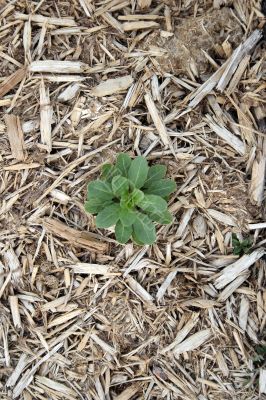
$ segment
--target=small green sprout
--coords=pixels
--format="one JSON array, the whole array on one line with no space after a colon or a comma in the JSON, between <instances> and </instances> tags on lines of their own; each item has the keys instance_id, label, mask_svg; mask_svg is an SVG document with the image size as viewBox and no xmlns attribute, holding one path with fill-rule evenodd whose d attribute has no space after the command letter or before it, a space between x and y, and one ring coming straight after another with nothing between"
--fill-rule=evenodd
<instances>
[{"instance_id":1,"label":"small green sprout","mask_svg":"<svg viewBox=\"0 0 266 400\"><path fill-rule=\"evenodd\" d=\"M167 202L169 195L176 190L176 183L170 179L165 179L166 171L166 166L162 165L154 165L149 167L146 158L139 156L132 160L125 152L118 155L115 165L107 164L103 165L101 179L93 181L88 184L87 200L85 203L85 209L88 213L97 214L96 219L96 226L99 228L108 228L115 225L115 235L118 242L123 244L128 242L131 237L134 242L140 245L151 244L156 241L156 236L155 223L168 224L172 222L172 216L167 209Z\"/></svg>"},{"instance_id":2,"label":"small green sprout","mask_svg":"<svg viewBox=\"0 0 266 400\"><path fill-rule=\"evenodd\" d=\"M232 236L233 254L236 255L242 256L244 254L248 254L252 245L252 244L249 238L245 239L242 241L240 241L237 237L235 233L233 233Z\"/></svg>"}]
</instances>

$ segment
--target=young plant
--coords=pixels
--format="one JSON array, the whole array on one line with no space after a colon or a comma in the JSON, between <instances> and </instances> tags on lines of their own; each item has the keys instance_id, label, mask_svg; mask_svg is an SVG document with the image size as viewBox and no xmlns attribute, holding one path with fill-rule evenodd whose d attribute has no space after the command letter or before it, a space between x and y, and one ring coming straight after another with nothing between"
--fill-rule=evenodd
<instances>
[{"instance_id":1,"label":"young plant","mask_svg":"<svg viewBox=\"0 0 266 400\"><path fill-rule=\"evenodd\" d=\"M235 233L233 233L232 236L233 254L236 255L242 256L244 254L248 254L252 245L252 244L249 238L245 239L242 241L240 241L237 237Z\"/></svg>"},{"instance_id":2,"label":"young plant","mask_svg":"<svg viewBox=\"0 0 266 400\"><path fill-rule=\"evenodd\" d=\"M150 244L156 242L156 236L155 223L168 224L172 222L172 216L167 209L167 201L170 194L176 190L176 185L174 181L170 179L165 179L166 171L166 166L162 165L156 165L149 167L146 159L140 155L133 160L125 153L119 154L115 165L107 164L103 165L101 179L88 183L88 196L85 205L85 209L88 213L97 214L96 219L96 226L99 228L108 228L115 225L115 235L118 242L125 243L131 238L139 245Z\"/></svg>"}]
</instances>

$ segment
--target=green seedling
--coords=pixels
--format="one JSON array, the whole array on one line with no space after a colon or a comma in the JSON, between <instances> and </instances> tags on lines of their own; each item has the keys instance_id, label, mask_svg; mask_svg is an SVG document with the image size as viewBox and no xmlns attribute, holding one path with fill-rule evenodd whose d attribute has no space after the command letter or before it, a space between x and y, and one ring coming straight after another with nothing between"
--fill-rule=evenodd
<instances>
[{"instance_id":1,"label":"green seedling","mask_svg":"<svg viewBox=\"0 0 266 400\"><path fill-rule=\"evenodd\" d=\"M115 235L118 242L123 243L127 242L132 238L134 242L140 245L151 244L156 241L156 236L155 223L168 224L172 222L172 216L167 209L167 202L169 195L176 190L176 185L174 181L170 179L165 179L166 171L166 166L162 165L156 165L149 167L147 161L144 157L138 156L133 160L126 154L122 153L118 155L115 165L107 164L103 165L101 179L88 183L87 201L85 203L85 209L88 213L97 214L96 219L96 226L99 228L108 228L115 225Z\"/></svg>"},{"instance_id":2,"label":"green seedling","mask_svg":"<svg viewBox=\"0 0 266 400\"><path fill-rule=\"evenodd\" d=\"M249 238L245 239L242 241L240 241L237 237L235 233L233 233L232 236L233 254L236 255L242 256L244 254L248 254L252 245L252 244Z\"/></svg>"}]
</instances>

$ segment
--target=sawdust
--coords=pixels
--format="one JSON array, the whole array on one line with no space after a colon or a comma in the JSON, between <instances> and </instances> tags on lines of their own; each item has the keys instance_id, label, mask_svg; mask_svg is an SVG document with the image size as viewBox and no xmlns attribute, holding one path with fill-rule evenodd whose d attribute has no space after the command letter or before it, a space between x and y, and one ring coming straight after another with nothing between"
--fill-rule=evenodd
<instances>
[{"instance_id":1,"label":"sawdust","mask_svg":"<svg viewBox=\"0 0 266 400\"><path fill-rule=\"evenodd\" d=\"M148 50L153 47L159 47L166 51L164 55L156 58L163 71L175 74L183 73L190 76L190 69L196 70L197 74L204 75L210 67L210 65L203 51L215 59L224 57L222 45L225 41L232 49L238 44L243 36L243 32L232 13L232 10L227 7L222 8L209 11L199 17L177 18L173 30L173 36L168 38L162 38L159 32L156 31L143 40L142 48Z\"/></svg>"}]
</instances>

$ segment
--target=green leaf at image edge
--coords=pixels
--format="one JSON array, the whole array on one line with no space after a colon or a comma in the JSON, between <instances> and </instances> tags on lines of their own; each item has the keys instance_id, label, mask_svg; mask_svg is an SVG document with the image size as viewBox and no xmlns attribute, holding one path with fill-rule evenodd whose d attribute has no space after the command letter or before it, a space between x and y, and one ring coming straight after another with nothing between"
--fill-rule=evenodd
<instances>
[{"instance_id":1,"label":"green leaf at image edge","mask_svg":"<svg viewBox=\"0 0 266 400\"><path fill-rule=\"evenodd\" d=\"M119 243L124 244L130 239L132 232L132 226L125 226L120 222L122 221L118 221L116 224L115 229L115 233L116 239Z\"/></svg>"},{"instance_id":2,"label":"green leaf at image edge","mask_svg":"<svg viewBox=\"0 0 266 400\"><path fill-rule=\"evenodd\" d=\"M108 206L101 211L100 212L97 216L96 219L96 226L99 228L108 228L114 225L115 225L119 218L120 205L118 204L113 204L109 206Z\"/></svg>"}]
</instances>

